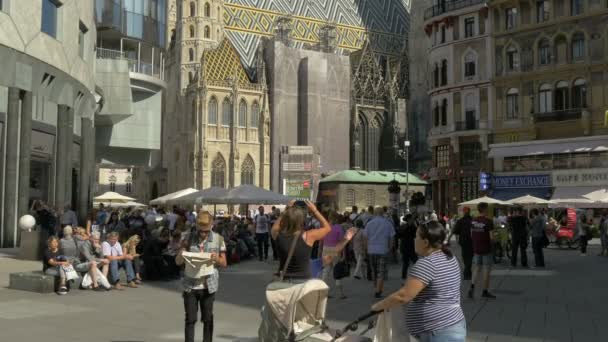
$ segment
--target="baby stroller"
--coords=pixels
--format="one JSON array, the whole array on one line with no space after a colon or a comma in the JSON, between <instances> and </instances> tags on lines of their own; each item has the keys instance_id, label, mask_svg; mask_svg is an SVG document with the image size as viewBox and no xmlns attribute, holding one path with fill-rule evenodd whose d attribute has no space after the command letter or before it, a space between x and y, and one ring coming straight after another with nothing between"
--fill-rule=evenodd
<instances>
[{"instance_id":1,"label":"baby stroller","mask_svg":"<svg viewBox=\"0 0 608 342\"><path fill-rule=\"evenodd\" d=\"M342 331L330 329L325 323L325 314L329 289L323 281L314 279L301 284L277 283L270 284L266 291L266 302L262 310L262 321L258 333L259 342L275 342L279 341L298 342L371 342L371 339L360 336L345 336L344 333L357 330L359 323L377 314L376 312L370 313L361 317L348 325ZM363 334L375 327L371 322Z\"/></svg>"}]
</instances>

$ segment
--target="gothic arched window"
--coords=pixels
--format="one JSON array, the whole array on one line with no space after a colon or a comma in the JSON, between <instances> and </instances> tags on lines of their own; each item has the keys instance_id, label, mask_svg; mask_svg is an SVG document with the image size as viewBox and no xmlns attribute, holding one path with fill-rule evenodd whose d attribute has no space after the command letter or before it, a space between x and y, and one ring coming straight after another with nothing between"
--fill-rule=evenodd
<instances>
[{"instance_id":1,"label":"gothic arched window","mask_svg":"<svg viewBox=\"0 0 608 342\"><path fill-rule=\"evenodd\" d=\"M238 126L241 127L246 127L247 125L247 119L246 121L247 115L247 104L245 100L241 100L239 107Z\"/></svg>"},{"instance_id":2,"label":"gothic arched window","mask_svg":"<svg viewBox=\"0 0 608 342\"><path fill-rule=\"evenodd\" d=\"M222 105L222 125L225 126L230 126L231 122L232 111L232 107L229 99L225 98Z\"/></svg>"},{"instance_id":3,"label":"gothic arched window","mask_svg":"<svg viewBox=\"0 0 608 342\"><path fill-rule=\"evenodd\" d=\"M208 124L211 125L217 125L217 121L218 117L217 114L218 110L218 106L217 101L215 97L212 97L209 102L208 107Z\"/></svg>"},{"instance_id":4,"label":"gothic arched window","mask_svg":"<svg viewBox=\"0 0 608 342\"><path fill-rule=\"evenodd\" d=\"M194 38L195 36L195 30L193 25L192 24L189 28L190 36L190 38Z\"/></svg>"},{"instance_id":5,"label":"gothic arched window","mask_svg":"<svg viewBox=\"0 0 608 342\"><path fill-rule=\"evenodd\" d=\"M211 186L214 187L225 188L226 163L222 155L218 153L217 157L213 161L211 169Z\"/></svg>"},{"instance_id":6,"label":"gothic arched window","mask_svg":"<svg viewBox=\"0 0 608 342\"><path fill-rule=\"evenodd\" d=\"M241 184L243 184L254 185L255 169L255 165L253 159L248 155L241 166Z\"/></svg>"},{"instance_id":7,"label":"gothic arched window","mask_svg":"<svg viewBox=\"0 0 608 342\"><path fill-rule=\"evenodd\" d=\"M204 31L204 38L209 39L210 37L210 30L209 26L205 26Z\"/></svg>"},{"instance_id":8,"label":"gothic arched window","mask_svg":"<svg viewBox=\"0 0 608 342\"><path fill-rule=\"evenodd\" d=\"M194 61L194 50L191 48L190 48L188 53L189 55L189 60L190 62Z\"/></svg>"},{"instance_id":9,"label":"gothic arched window","mask_svg":"<svg viewBox=\"0 0 608 342\"><path fill-rule=\"evenodd\" d=\"M257 128L259 125L259 106L257 102L254 102L252 105L250 117L250 126L253 128Z\"/></svg>"},{"instance_id":10,"label":"gothic arched window","mask_svg":"<svg viewBox=\"0 0 608 342\"><path fill-rule=\"evenodd\" d=\"M190 5L190 16L192 17L196 16L196 6L194 2L191 2Z\"/></svg>"},{"instance_id":11,"label":"gothic arched window","mask_svg":"<svg viewBox=\"0 0 608 342\"><path fill-rule=\"evenodd\" d=\"M205 3L204 9L204 13L205 17L210 17L211 15L210 5L209 3Z\"/></svg>"}]
</instances>

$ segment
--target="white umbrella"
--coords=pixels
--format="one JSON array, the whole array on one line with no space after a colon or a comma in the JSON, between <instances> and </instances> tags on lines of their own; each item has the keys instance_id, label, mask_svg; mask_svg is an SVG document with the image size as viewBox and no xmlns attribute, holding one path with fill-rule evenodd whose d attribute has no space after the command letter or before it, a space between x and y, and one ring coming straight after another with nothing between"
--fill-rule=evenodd
<instances>
[{"instance_id":1,"label":"white umbrella","mask_svg":"<svg viewBox=\"0 0 608 342\"><path fill-rule=\"evenodd\" d=\"M469 201L460 203L459 206L471 206L476 205L483 202L488 204L503 205L507 205L505 206L511 205L510 203L506 202L486 196L479 198Z\"/></svg>"},{"instance_id":2,"label":"white umbrella","mask_svg":"<svg viewBox=\"0 0 608 342\"><path fill-rule=\"evenodd\" d=\"M124 202L96 202L96 204L100 204L101 203L105 205L103 206L117 208L138 207L146 207L147 205L140 203L132 201L128 201Z\"/></svg>"},{"instance_id":3,"label":"white umbrella","mask_svg":"<svg viewBox=\"0 0 608 342\"><path fill-rule=\"evenodd\" d=\"M116 202L122 202L122 203L130 201L135 201L135 198L128 197L115 192L110 191L103 194L94 198L95 203L96 202L107 202L111 203Z\"/></svg>"},{"instance_id":4,"label":"white umbrella","mask_svg":"<svg viewBox=\"0 0 608 342\"><path fill-rule=\"evenodd\" d=\"M552 203L551 201L543 199L533 196L529 195L525 195L517 198L512 199L508 201L507 202L514 205L548 205Z\"/></svg>"},{"instance_id":5,"label":"white umbrella","mask_svg":"<svg viewBox=\"0 0 608 342\"><path fill-rule=\"evenodd\" d=\"M199 191L193 188L186 188L188 189L183 189L157 198L150 201L150 205L166 205L168 201L179 198L186 195Z\"/></svg>"}]
</instances>

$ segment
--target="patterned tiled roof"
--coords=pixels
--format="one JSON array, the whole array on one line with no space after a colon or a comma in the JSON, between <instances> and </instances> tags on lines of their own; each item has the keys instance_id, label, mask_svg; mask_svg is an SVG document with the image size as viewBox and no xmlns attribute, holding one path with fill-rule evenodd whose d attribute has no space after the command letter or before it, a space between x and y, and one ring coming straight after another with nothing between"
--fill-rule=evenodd
<instances>
[{"instance_id":1,"label":"patterned tiled roof","mask_svg":"<svg viewBox=\"0 0 608 342\"><path fill-rule=\"evenodd\" d=\"M318 33L321 26L328 23L336 25L339 52L347 52L361 49L366 39L370 41L377 52L388 55L400 55L405 45L405 41L409 28L409 18L410 0L293 0L225 0L224 24L227 34L240 56L247 71L252 74L255 70L256 51L262 37L274 37L274 22L278 17L288 15L293 19L293 36L295 47L300 48L307 44L316 44L319 40Z\"/></svg>"},{"instance_id":2,"label":"patterned tiled roof","mask_svg":"<svg viewBox=\"0 0 608 342\"><path fill-rule=\"evenodd\" d=\"M206 80L215 81L225 81L230 77L235 77L241 85L250 83L248 76L242 64L237 52L228 39L224 39L216 49L208 50L203 53L204 76Z\"/></svg>"}]
</instances>

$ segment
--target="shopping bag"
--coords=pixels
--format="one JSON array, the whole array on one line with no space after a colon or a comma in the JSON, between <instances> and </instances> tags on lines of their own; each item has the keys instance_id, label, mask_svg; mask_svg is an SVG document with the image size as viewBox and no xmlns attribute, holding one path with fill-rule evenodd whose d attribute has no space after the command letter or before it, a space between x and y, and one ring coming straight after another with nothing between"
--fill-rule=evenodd
<instances>
[{"instance_id":1,"label":"shopping bag","mask_svg":"<svg viewBox=\"0 0 608 342\"><path fill-rule=\"evenodd\" d=\"M71 265L63 266L62 267L66 275L66 281L77 279L79 278L79 276L77 272L75 271L74 267L70 264Z\"/></svg>"},{"instance_id":2,"label":"shopping bag","mask_svg":"<svg viewBox=\"0 0 608 342\"><path fill-rule=\"evenodd\" d=\"M89 274L87 273L86 273L83 278L82 283L81 281L81 286L84 288L88 287L92 285L92 280Z\"/></svg>"},{"instance_id":3,"label":"shopping bag","mask_svg":"<svg viewBox=\"0 0 608 342\"><path fill-rule=\"evenodd\" d=\"M102 286L107 289L111 287L111 286L108 280L104 275L98 268L97 270L97 280L99 285Z\"/></svg>"}]
</instances>

